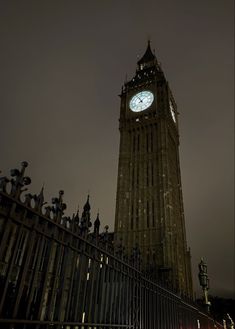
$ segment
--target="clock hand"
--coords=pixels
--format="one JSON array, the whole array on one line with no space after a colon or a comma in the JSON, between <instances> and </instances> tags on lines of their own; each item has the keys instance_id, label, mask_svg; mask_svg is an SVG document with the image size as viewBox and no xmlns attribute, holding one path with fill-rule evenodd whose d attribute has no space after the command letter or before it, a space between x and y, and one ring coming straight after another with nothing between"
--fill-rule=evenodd
<instances>
[{"instance_id":1,"label":"clock hand","mask_svg":"<svg viewBox=\"0 0 235 329\"><path fill-rule=\"evenodd\" d=\"M139 98L140 102L139 103L144 101L138 96L137 97Z\"/></svg>"}]
</instances>

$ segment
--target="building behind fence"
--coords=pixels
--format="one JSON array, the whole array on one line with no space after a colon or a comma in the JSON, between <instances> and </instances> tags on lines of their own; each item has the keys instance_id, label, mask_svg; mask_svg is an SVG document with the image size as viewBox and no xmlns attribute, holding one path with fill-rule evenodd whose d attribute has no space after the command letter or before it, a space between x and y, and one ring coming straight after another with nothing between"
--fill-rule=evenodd
<instances>
[{"instance_id":1,"label":"building behind fence","mask_svg":"<svg viewBox=\"0 0 235 329\"><path fill-rule=\"evenodd\" d=\"M80 216L76 214L71 218L64 216L65 204L63 200L63 191L59 191L59 196L52 199L52 205L46 205L44 201L43 188L38 195L24 194L25 186L30 184L31 180L25 174L27 163L23 161L21 170L15 169L11 171L11 179L5 176L0 178L0 328L44 328L53 326L53 328L103 328L170 329L223 328L220 324L214 322L210 315L200 310L194 302L168 289L153 281L150 274L141 272L141 255L137 247L133 249L131 257L126 257L122 244L114 245L112 235L106 227L104 232L100 233L100 221L98 215L95 221L91 222L89 197Z\"/></svg>"}]
</instances>

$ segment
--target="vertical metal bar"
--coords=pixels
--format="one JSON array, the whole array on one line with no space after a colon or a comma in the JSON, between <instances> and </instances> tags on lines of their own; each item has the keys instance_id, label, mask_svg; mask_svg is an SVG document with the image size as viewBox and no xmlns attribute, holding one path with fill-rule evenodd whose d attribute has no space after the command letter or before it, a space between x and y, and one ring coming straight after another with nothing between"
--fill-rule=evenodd
<instances>
[{"instance_id":1,"label":"vertical metal bar","mask_svg":"<svg viewBox=\"0 0 235 329\"><path fill-rule=\"evenodd\" d=\"M83 293L81 297L81 304L80 304L82 315L82 322L87 322L86 305L86 300L88 288L88 282L87 278L89 271L88 273L88 268L89 260L87 256L85 254L84 256L84 260L83 264L84 264L83 270L81 274L83 277L83 285L82 290L83 288Z\"/></svg>"},{"instance_id":2,"label":"vertical metal bar","mask_svg":"<svg viewBox=\"0 0 235 329\"><path fill-rule=\"evenodd\" d=\"M174 317L173 308L172 299L170 296L169 301L170 305L169 303L170 311L170 319L169 323L170 325L170 329L174 329Z\"/></svg>"},{"instance_id":3,"label":"vertical metal bar","mask_svg":"<svg viewBox=\"0 0 235 329\"><path fill-rule=\"evenodd\" d=\"M159 328L158 325L158 291L156 286L155 295L155 327L153 328L157 329Z\"/></svg>"},{"instance_id":4,"label":"vertical metal bar","mask_svg":"<svg viewBox=\"0 0 235 329\"><path fill-rule=\"evenodd\" d=\"M48 306L48 319L51 321L55 320L54 319L55 305L56 297L56 293L58 288L59 280L59 275L58 270L59 272L59 267L63 251L63 246L56 243L56 251L54 257L54 262L51 274L51 289L50 300ZM53 279L53 283L52 281Z\"/></svg>"},{"instance_id":5,"label":"vertical metal bar","mask_svg":"<svg viewBox=\"0 0 235 329\"><path fill-rule=\"evenodd\" d=\"M118 273L118 318L117 323L120 324L121 324L121 310L120 312L121 304L121 293L122 277L122 263L120 263L120 269Z\"/></svg>"},{"instance_id":6,"label":"vertical metal bar","mask_svg":"<svg viewBox=\"0 0 235 329\"><path fill-rule=\"evenodd\" d=\"M81 275L80 271L81 267L81 254L80 252L76 252L75 261L74 271L72 285L72 290L70 306L70 310L69 312L71 321L78 321L77 306L79 302L79 294Z\"/></svg>"},{"instance_id":7,"label":"vertical metal bar","mask_svg":"<svg viewBox=\"0 0 235 329\"><path fill-rule=\"evenodd\" d=\"M104 300L104 323L107 323L108 319L108 309L110 305L109 301L110 289L110 268L108 264L107 263L108 256L106 255L104 259L105 259L105 265L104 263L105 269L105 283Z\"/></svg>"},{"instance_id":8,"label":"vertical metal bar","mask_svg":"<svg viewBox=\"0 0 235 329\"><path fill-rule=\"evenodd\" d=\"M73 307L72 302L73 289L74 277L76 269L76 260L78 256L78 253L75 251L73 251L72 255L71 265L72 263L71 272L70 287L69 291L68 300L66 307L65 320L70 322L70 321L74 320L72 318L72 314L73 310L71 308Z\"/></svg>"},{"instance_id":9,"label":"vertical metal bar","mask_svg":"<svg viewBox=\"0 0 235 329\"><path fill-rule=\"evenodd\" d=\"M80 303L81 302L79 298L80 296L80 291L83 277L84 277L83 267L84 267L83 263L85 260L85 258L86 256L82 254L82 250L81 248L79 255L78 253L77 262L77 266L75 280L76 278L76 293L77 299L75 300L74 298L74 314L73 321L80 321L81 319L81 309L79 309ZM80 241L83 249L83 246L84 242L82 241ZM74 293L75 295L75 290ZM80 319L79 317L80 314Z\"/></svg>"},{"instance_id":10,"label":"vertical metal bar","mask_svg":"<svg viewBox=\"0 0 235 329\"><path fill-rule=\"evenodd\" d=\"M101 255L100 257L100 252L101 251L97 250L96 258L95 260L97 268L96 282L95 287L94 296L93 301L94 299L93 310L93 318L94 323L98 323L99 309L99 305L98 301L99 293L101 278L101 265L100 261Z\"/></svg>"},{"instance_id":11,"label":"vertical metal bar","mask_svg":"<svg viewBox=\"0 0 235 329\"><path fill-rule=\"evenodd\" d=\"M21 234L23 230L23 224L21 224L17 227L16 223L15 225L17 229L18 227L18 234L15 235L15 241L13 242L14 246L14 250L10 260L7 272L6 279L6 283L2 293L2 298L0 301L0 315L2 312L3 306L6 295L6 294L10 280L10 277L14 263L19 244L21 238Z\"/></svg>"},{"instance_id":12,"label":"vertical metal bar","mask_svg":"<svg viewBox=\"0 0 235 329\"><path fill-rule=\"evenodd\" d=\"M28 269L29 263L33 249L33 247L29 246L30 240L28 238L29 234L29 231L24 232L27 234L27 235L24 242L25 245L23 246L24 250L25 248L23 258L25 257L25 263L20 266L20 270L22 273L19 284L18 292L16 298L15 305L13 313L13 318L15 318L17 314L19 304L22 294ZM34 230L31 234L30 238L32 239L31 241L35 241L35 232ZM28 248L25 247L27 246Z\"/></svg>"},{"instance_id":13,"label":"vertical metal bar","mask_svg":"<svg viewBox=\"0 0 235 329\"><path fill-rule=\"evenodd\" d=\"M148 328L148 324L147 322L148 318L147 320L148 316L147 301L147 291L146 286L146 282L145 280L144 293L144 304L145 306L144 311L145 315L144 316L145 320L144 325L145 323L145 328Z\"/></svg>"},{"instance_id":14,"label":"vertical metal bar","mask_svg":"<svg viewBox=\"0 0 235 329\"><path fill-rule=\"evenodd\" d=\"M53 257L54 257L54 253L56 250L56 243L52 240L49 245L50 250L49 257L47 264L45 273L45 277L43 286L41 299L39 308L38 317L42 322L45 318L45 314L47 306L48 290L49 289L48 285L48 281L50 277L50 269L54 262ZM45 312L42 313L43 309L45 309Z\"/></svg>"},{"instance_id":15,"label":"vertical metal bar","mask_svg":"<svg viewBox=\"0 0 235 329\"><path fill-rule=\"evenodd\" d=\"M177 321L177 311L175 305L176 307L175 302L173 299L172 309L173 315L173 328L175 329L176 328L177 329L178 328L177 323L176 319Z\"/></svg>"},{"instance_id":16,"label":"vertical metal bar","mask_svg":"<svg viewBox=\"0 0 235 329\"><path fill-rule=\"evenodd\" d=\"M165 316L166 328L169 328L169 315L170 317L169 310L169 301L167 296L165 296Z\"/></svg>"},{"instance_id":17,"label":"vertical metal bar","mask_svg":"<svg viewBox=\"0 0 235 329\"><path fill-rule=\"evenodd\" d=\"M130 285L129 270L127 267L126 283L126 306L125 317L125 321L127 325L130 325L129 320L128 313L129 313L130 295L130 288L129 290Z\"/></svg>"},{"instance_id":18,"label":"vertical metal bar","mask_svg":"<svg viewBox=\"0 0 235 329\"><path fill-rule=\"evenodd\" d=\"M126 274L124 272L124 265L123 267L122 277L122 281L121 298L121 322L122 324L126 324L125 316L126 304Z\"/></svg>"},{"instance_id":19,"label":"vertical metal bar","mask_svg":"<svg viewBox=\"0 0 235 329\"><path fill-rule=\"evenodd\" d=\"M110 270L111 271L110 276L110 295L109 308L110 312L108 320L109 323L112 323L112 314L114 310L113 307L114 301L114 297L115 281L115 271L113 267ZM111 265L113 266L113 264Z\"/></svg>"},{"instance_id":20,"label":"vertical metal bar","mask_svg":"<svg viewBox=\"0 0 235 329\"><path fill-rule=\"evenodd\" d=\"M6 223L5 228L4 232L3 230L3 234L2 238L0 242L0 260L1 260L3 256L3 252L5 251L7 241L9 237L10 231L13 226L15 226L17 225L11 222L13 221L9 218L5 218Z\"/></svg>"},{"instance_id":21,"label":"vertical metal bar","mask_svg":"<svg viewBox=\"0 0 235 329\"><path fill-rule=\"evenodd\" d=\"M149 288L149 283L147 282L146 292L147 306L147 315L148 313L147 320L147 328L150 328L151 329L150 324L150 317L152 317L152 314L150 312L150 296L151 292Z\"/></svg>"},{"instance_id":22,"label":"vertical metal bar","mask_svg":"<svg viewBox=\"0 0 235 329\"><path fill-rule=\"evenodd\" d=\"M98 271L97 265L98 265L96 260L94 259L91 260L90 275L91 284L90 297L88 303L88 322L91 323L92 323L93 319L92 317L94 310L95 305L94 304L95 298L94 300L95 290L96 286L95 285L96 278Z\"/></svg>"},{"instance_id":23,"label":"vertical metal bar","mask_svg":"<svg viewBox=\"0 0 235 329\"><path fill-rule=\"evenodd\" d=\"M143 290L142 288L143 294L143 316L144 320L143 323L145 329L146 327L146 315L147 317L146 310L146 293L145 284L145 280L143 283Z\"/></svg>"},{"instance_id":24,"label":"vertical metal bar","mask_svg":"<svg viewBox=\"0 0 235 329\"><path fill-rule=\"evenodd\" d=\"M130 309L129 316L131 325L135 326L135 278L135 274L132 268L130 271L131 284L130 282L130 287L131 285L130 294Z\"/></svg>"},{"instance_id":25,"label":"vertical metal bar","mask_svg":"<svg viewBox=\"0 0 235 329\"><path fill-rule=\"evenodd\" d=\"M137 276L137 279L135 276L134 280L138 279L138 284L139 296L137 308L138 308L138 312L139 314L137 315L138 323L135 324L137 328L141 326L144 326L145 317L144 304L144 280L140 277ZM133 276L135 275L133 272Z\"/></svg>"},{"instance_id":26,"label":"vertical metal bar","mask_svg":"<svg viewBox=\"0 0 235 329\"><path fill-rule=\"evenodd\" d=\"M144 292L143 285L144 283L142 278L140 278L139 293L140 291L139 298L139 326L142 327L144 326L144 301L143 303L144 299Z\"/></svg>"},{"instance_id":27,"label":"vertical metal bar","mask_svg":"<svg viewBox=\"0 0 235 329\"><path fill-rule=\"evenodd\" d=\"M114 294L113 301L113 305L112 309L113 311L111 315L111 323L116 323L117 321L118 304L117 296L118 294L118 273L116 261L115 259L114 264L114 268L115 266L114 273L114 289L113 296Z\"/></svg>"},{"instance_id":28,"label":"vertical metal bar","mask_svg":"<svg viewBox=\"0 0 235 329\"><path fill-rule=\"evenodd\" d=\"M102 323L104 315L103 307L103 303L104 295L103 289L105 289L105 270L106 270L104 265L103 262L100 262L100 275L99 288L98 293L99 291L99 302L97 316L97 321L99 321L99 323ZM103 256L104 255L100 256L103 257Z\"/></svg>"},{"instance_id":29,"label":"vertical metal bar","mask_svg":"<svg viewBox=\"0 0 235 329\"><path fill-rule=\"evenodd\" d=\"M146 322L148 329L149 327L149 317L151 316L150 313L150 293L149 284L150 283L146 282L146 314L148 314L148 316L146 318Z\"/></svg>"},{"instance_id":30,"label":"vertical metal bar","mask_svg":"<svg viewBox=\"0 0 235 329\"><path fill-rule=\"evenodd\" d=\"M160 322L159 327L162 329L164 329L163 316L162 306L163 300L162 294L161 292L159 296L160 298L159 302L160 301L159 305L160 311Z\"/></svg>"},{"instance_id":31,"label":"vertical metal bar","mask_svg":"<svg viewBox=\"0 0 235 329\"><path fill-rule=\"evenodd\" d=\"M154 307L154 296L153 296L154 294L153 287L151 287L150 302L151 318L152 318L151 323L151 329L154 329L154 322L155 314L154 310L155 312Z\"/></svg>"},{"instance_id":32,"label":"vertical metal bar","mask_svg":"<svg viewBox=\"0 0 235 329\"><path fill-rule=\"evenodd\" d=\"M36 287L38 288L37 284L39 268L42 256L43 251L45 244L45 237L38 235L37 242L38 245L37 248L35 255L36 259L36 262L34 270L32 274L32 278L31 282L29 299L28 300L28 304L26 314L26 318L28 319L29 315L31 319L30 311L31 307L32 300L33 302L34 292Z\"/></svg>"},{"instance_id":33,"label":"vertical metal bar","mask_svg":"<svg viewBox=\"0 0 235 329\"><path fill-rule=\"evenodd\" d=\"M72 271L73 269L73 265L72 261L74 257L74 253L68 245L64 246L63 246L61 251L60 258L60 262L58 270L58 288L55 301L56 305L55 312L57 313L56 315L59 321L65 321L66 317L66 312L68 307L70 295L69 292L71 289L73 275ZM61 291L60 295L58 292Z\"/></svg>"}]
</instances>

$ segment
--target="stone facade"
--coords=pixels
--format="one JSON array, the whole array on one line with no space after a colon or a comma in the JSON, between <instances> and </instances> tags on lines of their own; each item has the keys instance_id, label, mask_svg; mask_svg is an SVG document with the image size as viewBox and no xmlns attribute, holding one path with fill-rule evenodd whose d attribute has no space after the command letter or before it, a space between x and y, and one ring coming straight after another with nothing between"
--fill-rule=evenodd
<instances>
[{"instance_id":1,"label":"stone facade","mask_svg":"<svg viewBox=\"0 0 235 329\"><path fill-rule=\"evenodd\" d=\"M115 225L115 233L117 242L121 239L128 253L138 245L140 249L143 261L143 270L150 272L152 276L172 288L191 296L193 290L192 285L190 252L187 248L181 182L179 155L179 139L177 107L168 83L160 66L149 44L144 55L138 62L136 73L132 80L125 83L120 96L121 100L120 117L120 143L118 177ZM147 91L147 98L142 92Z\"/></svg>"}]
</instances>

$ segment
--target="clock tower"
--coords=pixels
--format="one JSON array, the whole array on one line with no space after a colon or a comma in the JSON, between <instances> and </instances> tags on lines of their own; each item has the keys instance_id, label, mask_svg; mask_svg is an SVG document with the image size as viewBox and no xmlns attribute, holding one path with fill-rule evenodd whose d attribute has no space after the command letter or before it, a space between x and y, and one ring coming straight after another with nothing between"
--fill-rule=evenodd
<instances>
[{"instance_id":1,"label":"clock tower","mask_svg":"<svg viewBox=\"0 0 235 329\"><path fill-rule=\"evenodd\" d=\"M160 66L148 42L147 50L143 56L138 62L135 76L123 86L121 94L120 121L120 142L118 176L115 223L115 236L117 243L121 240L128 255L138 245L141 253L142 265L142 270L147 272L155 279L182 293L192 296L192 285L190 252L187 247L181 183L179 156L179 139L177 107L168 83Z\"/></svg>"}]
</instances>

